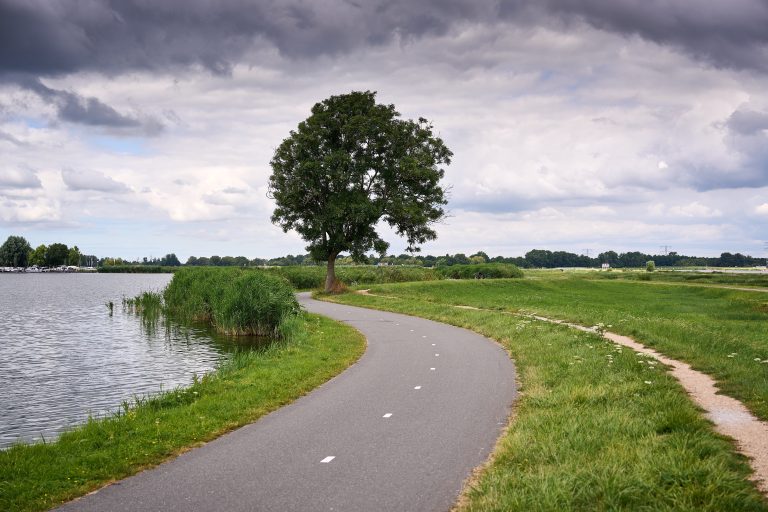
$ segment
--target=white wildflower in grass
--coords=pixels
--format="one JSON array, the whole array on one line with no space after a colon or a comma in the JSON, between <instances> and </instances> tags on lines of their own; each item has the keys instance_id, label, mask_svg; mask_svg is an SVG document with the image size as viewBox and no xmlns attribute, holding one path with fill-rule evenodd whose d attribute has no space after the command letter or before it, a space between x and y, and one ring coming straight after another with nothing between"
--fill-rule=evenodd
<instances>
[{"instance_id":1,"label":"white wildflower in grass","mask_svg":"<svg viewBox=\"0 0 768 512\"><path fill-rule=\"evenodd\" d=\"M644 381L645 384L650 385L652 384L652 381Z\"/></svg>"},{"instance_id":2,"label":"white wildflower in grass","mask_svg":"<svg viewBox=\"0 0 768 512\"><path fill-rule=\"evenodd\" d=\"M754 361L761 362L761 359L759 358L754 358Z\"/></svg>"}]
</instances>

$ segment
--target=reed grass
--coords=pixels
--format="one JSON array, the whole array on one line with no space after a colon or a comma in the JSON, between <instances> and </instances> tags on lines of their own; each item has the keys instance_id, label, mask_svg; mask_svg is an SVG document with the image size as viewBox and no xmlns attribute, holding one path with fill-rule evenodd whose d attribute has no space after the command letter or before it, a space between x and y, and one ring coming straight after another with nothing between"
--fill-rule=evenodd
<instances>
[{"instance_id":1,"label":"reed grass","mask_svg":"<svg viewBox=\"0 0 768 512\"><path fill-rule=\"evenodd\" d=\"M297 315L300 309L292 288L286 279L268 273L248 271L235 268L220 268L184 268L177 272L163 293L165 308L169 315L184 322L210 322L217 331L229 335L248 335L281 337L288 327L281 327L288 319ZM155 298L139 300L141 304Z\"/></svg>"}]
</instances>

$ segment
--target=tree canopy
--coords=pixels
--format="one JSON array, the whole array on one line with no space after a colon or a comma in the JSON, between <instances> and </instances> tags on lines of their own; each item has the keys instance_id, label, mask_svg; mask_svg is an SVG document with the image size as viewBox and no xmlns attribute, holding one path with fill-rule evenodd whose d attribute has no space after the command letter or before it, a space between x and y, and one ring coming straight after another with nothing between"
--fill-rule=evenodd
<instances>
[{"instance_id":1,"label":"tree canopy","mask_svg":"<svg viewBox=\"0 0 768 512\"><path fill-rule=\"evenodd\" d=\"M417 251L420 244L437 237L432 225L444 216L445 193L439 182L444 175L441 164L450 164L451 152L439 137L433 135L432 126L426 119L403 120L393 105L376 104L374 92L366 91L334 96L314 105L310 116L279 145L270 163L273 171L268 191L277 204L271 219L286 232L294 228L308 243L307 249L315 260L328 262L327 291L335 284L334 261L341 252L348 252L355 261L365 261L365 251L372 249L384 255L389 245L376 231L377 222L384 221L408 241L408 251Z\"/></svg>"},{"instance_id":2,"label":"tree canopy","mask_svg":"<svg viewBox=\"0 0 768 512\"><path fill-rule=\"evenodd\" d=\"M18 236L9 236L5 242L0 247L0 265L14 267L27 267L29 254L32 250L30 245L24 237Z\"/></svg>"},{"instance_id":3,"label":"tree canopy","mask_svg":"<svg viewBox=\"0 0 768 512\"><path fill-rule=\"evenodd\" d=\"M69 250L66 244L60 243L54 243L47 247L45 256L46 266L53 267L67 264L67 259L69 255Z\"/></svg>"}]
</instances>

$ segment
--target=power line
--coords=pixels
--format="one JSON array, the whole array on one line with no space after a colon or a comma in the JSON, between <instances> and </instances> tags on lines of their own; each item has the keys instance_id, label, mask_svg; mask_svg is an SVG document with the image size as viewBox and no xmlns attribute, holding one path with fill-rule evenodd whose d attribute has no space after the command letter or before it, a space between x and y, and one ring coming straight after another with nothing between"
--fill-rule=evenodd
<instances>
[{"instance_id":1,"label":"power line","mask_svg":"<svg viewBox=\"0 0 768 512\"><path fill-rule=\"evenodd\" d=\"M668 255L669 250L671 247L667 245L663 245L659 247L664 253L664 255Z\"/></svg>"}]
</instances>

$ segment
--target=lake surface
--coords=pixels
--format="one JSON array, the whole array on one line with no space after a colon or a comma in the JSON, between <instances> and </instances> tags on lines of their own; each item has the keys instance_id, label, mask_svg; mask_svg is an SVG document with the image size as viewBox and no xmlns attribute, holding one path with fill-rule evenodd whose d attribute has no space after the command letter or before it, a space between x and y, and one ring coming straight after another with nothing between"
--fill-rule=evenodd
<instances>
[{"instance_id":1,"label":"lake surface","mask_svg":"<svg viewBox=\"0 0 768 512\"><path fill-rule=\"evenodd\" d=\"M124 400L192 383L193 374L201 375L217 366L235 347L212 337L211 333L203 329L166 328L163 322L154 330L143 327L141 319L122 310L122 298L135 296L143 291L162 290L171 279L171 274L0 274L0 448L5 448L19 440L30 442L52 439L65 429L85 421L89 415L101 415L117 409ZM112 316L106 304L110 300L115 304Z\"/></svg>"}]
</instances>

